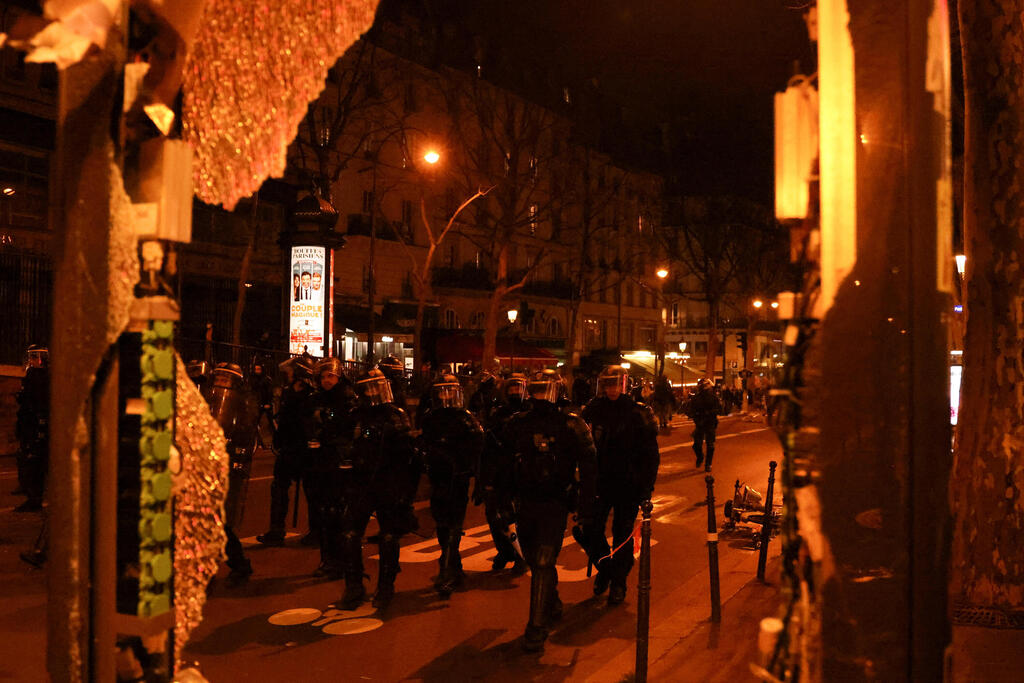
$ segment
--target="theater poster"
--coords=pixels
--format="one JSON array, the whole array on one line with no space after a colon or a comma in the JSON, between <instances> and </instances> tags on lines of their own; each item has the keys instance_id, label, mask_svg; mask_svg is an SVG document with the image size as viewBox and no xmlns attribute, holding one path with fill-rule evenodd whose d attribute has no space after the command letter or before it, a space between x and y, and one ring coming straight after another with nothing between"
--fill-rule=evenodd
<instances>
[{"instance_id":1,"label":"theater poster","mask_svg":"<svg viewBox=\"0 0 1024 683\"><path fill-rule=\"evenodd\" d=\"M314 357L324 357L324 348L330 348L330 339L326 337L326 322L329 317L328 307L332 305L331 287L333 279L329 276L328 251L324 246L294 246L291 250L291 275L289 330L289 351L293 354L300 354L306 351Z\"/></svg>"}]
</instances>

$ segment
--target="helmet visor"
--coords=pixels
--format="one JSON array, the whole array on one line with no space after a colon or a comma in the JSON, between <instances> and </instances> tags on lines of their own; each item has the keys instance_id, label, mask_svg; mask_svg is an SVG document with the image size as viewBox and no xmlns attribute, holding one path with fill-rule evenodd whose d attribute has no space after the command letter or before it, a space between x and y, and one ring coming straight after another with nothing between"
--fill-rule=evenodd
<instances>
[{"instance_id":1,"label":"helmet visor","mask_svg":"<svg viewBox=\"0 0 1024 683\"><path fill-rule=\"evenodd\" d=\"M606 395L609 390L617 394L625 393L627 391L628 375L621 373L615 373L613 374L604 374L598 377L597 384L597 391L599 395Z\"/></svg>"},{"instance_id":2,"label":"helmet visor","mask_svg":"<svg viewBox=\"0 0 1024 683\"><path fill-rule=\"evenodd\" d=\"M438 383L433 386L432 391L432 400L435 407L444 408L460 408L464 407L464 402L463 391L461 385L457 383Z\"/></svg>"},{"instance_id":3,"label":"helmet visor","mask_svg":"<svg viewBox=\"0 0 1024 683\"><path fill-rule=\"evenodd\" d=\"M390 384L386 378L382 377L372 377L357 382L357 389L364 403L368 405L380 405L393 402L393 397Z\"/></svg>"},{"instance_id":4,"label":"helmet visor","mask_svg":"<svg viewBox=\"0 0 1024 683\"><path fill-rule=\"evenodd\" d=\"M526 392L526 381L522 378L510 378L505 381L504 391L506 400L522 400Z\"/></svg>"},{"instance_id":5,"label":"helmet visor","mask_svg":"<svg viewBox=\"0 0 1024 683\"><path fill-rule=\"evenodd\" d=\"M551 379L543 378L537 378L530 381L528 387L530 398L556 403L559 397L559 387L558 382Z\"/></svg>"}]
</instances>

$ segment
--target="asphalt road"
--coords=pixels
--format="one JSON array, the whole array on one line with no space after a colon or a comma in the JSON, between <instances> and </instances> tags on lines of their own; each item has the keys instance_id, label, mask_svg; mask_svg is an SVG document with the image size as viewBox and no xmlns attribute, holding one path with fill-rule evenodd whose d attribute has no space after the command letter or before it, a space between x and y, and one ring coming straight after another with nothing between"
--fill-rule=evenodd
<instances>
[{"instance_id":1,"label":"asphalt road","mask_svg":"<svg viewBox=\"0 0 1024 683\"><path fill-rule=\"evenodd\" d=\"M431 587L439 554L426 501L417 504L420 533L404 538L396 599L383 618L368 605L356 612L341 612L333 607L344 589L341 582L312 578L319 551L298 545L298 536L305 528L305 506L301 504L299 525L284 548L262 548L253 539L267 524L273 455L263 452L255 463L241 535L257 572L247 584L230 589L220 577L211 586L204 620L185 652L211 681L605 681L618 683L633 669L636 626L636 571L631 575L626 603L613 608L593 597L582 551L569 536L559 558L560 590L566 612L541 655L523 653L518 645L528 614L529 577L488 572L494 552L480 508L470 507L462 548L468 577L464 589L441 601ZM688 428L678 419L672 433L661 436L662 465L654 498L650 662L707 621L709 612L704 471L695 469ZM20 562L17 554L30 546L40 526L40 514L16 514L11 509L24 498L12 495L16 481L12 459L0 460L0 680L45 681L45 573ZM781 459L777 437L761 423L734 416L723 419L719 430L714 472L718 521L737 479L765 492L769 460ZM742 533L720 536L721 591L723 604L755 575L757 557ZM375 546L366 548L370 592L376 581ZM672 680L691 681L684 670Z\"/></svg>"},{"instance_id":2,"label":"asphalt road","mask_svg":"<svg viewBox=\"0 0 1024 683\"><path fill-rule=\"evenodd\" d=\"M396 599L383 617L367 603L354 613L335 609L344 584L312 577L319 551L299 545L298 538L305 529L305 504L300 505L299 523L284 548L263 548L254 539L267 525L272 456L266 453L257 459L251 479L245 518L240 531L256 571L244 586L229 587L219 578L211 588L205 618L186 651L210 680L298 681L357 680L386 681L620 681L633 667L636 626L636 572L632 573L626 603L612 608L593 595L584 554L569 536L559 558L560 592L566 612L541 655L525 655L518 645L528 614L529 577L488 572L494 551L480 507L470 507L461 551L468 578L463 588L445 601L431 588L439 554L426 501L417 504L420 532L404 538ZM663 640L651 639L651 658L706 619L709 613L704 471L695 469L689 426L678 419L671 433L661 436L662 464L654 497L652 562L651 629ZM714 471L718 522L737 479L765 492L769 461L781 458L777 437L760 422L734 416L723 419L719 429ZM742 531L721 535L720 554L723 602L755 574L756 556ZM365 549L368 591L372 592L376 579L375 545Z\"/></svg>"}]
</instances>

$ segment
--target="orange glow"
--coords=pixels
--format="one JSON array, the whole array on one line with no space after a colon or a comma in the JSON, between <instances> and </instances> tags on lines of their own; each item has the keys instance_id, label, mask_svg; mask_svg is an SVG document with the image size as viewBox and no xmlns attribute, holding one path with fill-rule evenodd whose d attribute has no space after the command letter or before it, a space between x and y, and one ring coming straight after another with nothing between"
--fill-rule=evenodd
<instances>
[{"instance_id":1,"label":"orange glow","mask_svg":"<svg viewBox=\"0 0 1024 683\"><path fill-rule=\"evenodd\" d=\"M432 165L437 163L440 159L440 155L437 151L433 150L428 150L424 155L424 160L428 163Z\"/></svg>"}]
</instances>

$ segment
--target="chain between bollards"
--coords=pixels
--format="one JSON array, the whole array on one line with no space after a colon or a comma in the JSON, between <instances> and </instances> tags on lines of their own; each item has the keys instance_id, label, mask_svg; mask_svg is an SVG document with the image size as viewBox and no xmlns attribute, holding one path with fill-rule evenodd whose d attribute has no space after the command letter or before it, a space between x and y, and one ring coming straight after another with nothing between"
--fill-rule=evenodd
<instances>
[{"instance_id":1,"label":"chain between bollards","mask_svg":"<svg viewBox=\"0 0 1024 683\"><path fill-rule=\"evenodd\" d=\"M707 489L708 528L707 539L709 562L711 609L711 621L718 624L721 620L720 589L718 555L718 537L715 513L714 495L713 491L714 479L709 473L705 478Z\"/></svg>"},{"instance_id":2,"label":"chain between bollards","mask_svg":"<svg viewBox=\"0 0 1024 683\"><path fill-rule=\"evenodd\" d=\"M638 573L637 622L637 641L636 648L635 683L646 683L647 676L650 610L650 554L652 501L647 499L642 504L641 550Z\"/></svg>"},{"instance_id":3,"label":"chain between bollards","mask_svg":"<svg viewBox=\"0 0 1024 683\"><path fill-rule=\"evenodd\" d=\"M757 569L757 579L763 582L765 579L766 566L768 547L772 532L773 496L775 477L775 473L777 465L776 461L770 461L769 465L770 469L764 509Z\"/></svg>"}]
</instances>

